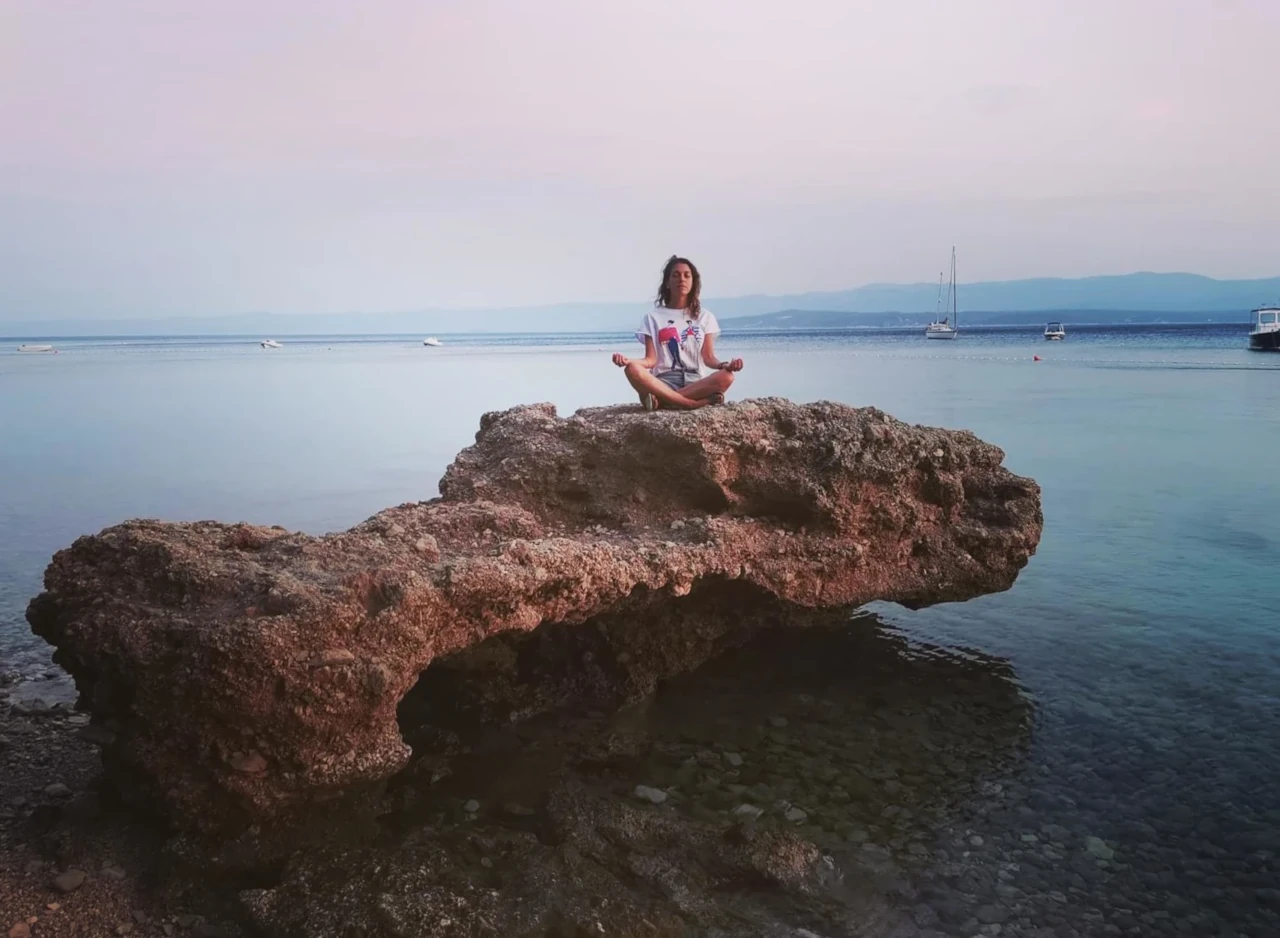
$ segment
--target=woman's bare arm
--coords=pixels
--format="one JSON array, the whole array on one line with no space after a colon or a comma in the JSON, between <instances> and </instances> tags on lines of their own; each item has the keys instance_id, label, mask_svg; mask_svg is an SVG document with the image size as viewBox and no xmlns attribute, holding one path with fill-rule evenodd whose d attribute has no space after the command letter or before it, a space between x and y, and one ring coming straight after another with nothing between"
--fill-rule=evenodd
<instances>
[{"instance_id":1,"label":"woman's bare arm","mask_svg":"<svg viewBox=\"0 0 1280 938\"><path fill-rule=\"evenodd\" d=\"M633 363L650 370L657 362L656 349L651 338L647 335L644 340L645 346L645 356L641 359L630 359L621 353L613 353L612 362L619 367L623 367Z\"/></svg>"},{"instance_id":2,"label":"woman's bare arm","mask_svg":"<svg viewBox=\"0 0 1280 938\"><path fill-rule=\"evenodd\" d=\"M717 370L725 370L733 372L742 370L744 361L740 358L736 358L730 361L721 361L715 356L714 347L715 334L709 334L704 337L702 348L702 356L704 364L708 367Z\"/></svg>"}]
</instances>

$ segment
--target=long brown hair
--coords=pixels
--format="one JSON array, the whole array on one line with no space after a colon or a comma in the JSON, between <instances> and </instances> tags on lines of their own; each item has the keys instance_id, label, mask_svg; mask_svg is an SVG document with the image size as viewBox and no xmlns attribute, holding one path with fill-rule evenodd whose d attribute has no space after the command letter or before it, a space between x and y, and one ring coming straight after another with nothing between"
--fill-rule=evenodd
<instances>
[{"instance_id":1,"label":"long brown hair","mask_svg":"<svg viewBox=\"0 0 1280 938\"><path fill-rule=\"evenodd\" d=\"M695 319L700 315L700 298L701 280L699 271L692 261L677 255L672 255L664 267L660 287L654 302L655 307L667 308L671 299L668 281L673 268L678 264L684 263L690 268L692 275L692 286L688 296L686 310L691 317Z\"/></svg>"}]
</instances>

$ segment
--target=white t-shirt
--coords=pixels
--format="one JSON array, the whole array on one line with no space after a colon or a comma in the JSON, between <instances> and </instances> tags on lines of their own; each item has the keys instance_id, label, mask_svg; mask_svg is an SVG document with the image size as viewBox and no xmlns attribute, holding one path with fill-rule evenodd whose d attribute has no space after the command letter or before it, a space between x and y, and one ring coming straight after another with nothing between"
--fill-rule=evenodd
<instances>
[{"instance_id":1,"label":"white t-shirt","mask_svg":"<svg viewBox=\"0 0 1280 938\"><path fill-rule=\"evenodd\" d=\"M702 376L710 372L703 362L702 351L705 336L719 334L720 328L714 315L703 307L696 318L691 318L686 310L659 308L647 314L635 335L642 343L646 337L653 341L658 361L652 369L654 376L677 370Z\"/></svg>"}]
</instances>

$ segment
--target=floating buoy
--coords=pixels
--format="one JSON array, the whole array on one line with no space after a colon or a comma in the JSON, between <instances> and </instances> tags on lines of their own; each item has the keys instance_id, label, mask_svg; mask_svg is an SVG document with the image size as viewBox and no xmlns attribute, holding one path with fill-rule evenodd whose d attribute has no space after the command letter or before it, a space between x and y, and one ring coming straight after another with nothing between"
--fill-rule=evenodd
<instances>
[{"instance_id":1,"label":"floating buoy","mask_svg":"<svg viewBox=\"0 0 1280 938\"><path fill-rule=\"evenodd\" d=\"M1041 361L1041 357L1037 355L1033 355L1033 361Z\"/></svg>"}]
</instances>

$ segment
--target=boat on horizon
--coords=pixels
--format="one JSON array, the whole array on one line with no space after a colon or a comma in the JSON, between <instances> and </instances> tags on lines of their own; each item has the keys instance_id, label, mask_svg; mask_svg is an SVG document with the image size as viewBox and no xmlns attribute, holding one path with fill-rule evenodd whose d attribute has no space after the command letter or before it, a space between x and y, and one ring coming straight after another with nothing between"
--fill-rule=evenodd
<instances>
[{"instance_id":1,"label":"boat on horizon","mask_svg":"<svg viewBox=\"0 0 1280 938\"><path fill-rule=\"evenodd\" d=\"M436 337L432 336L424 339L422 345L430 347L440 347L443 343Z\"/></svg>"},{"instance_id":2,"label":"boat on horizon","mask_svg":"<svg viewBox=\"0 0 1280 938\"><path fill-rule=\"evenodd\" d=\"M955 249L953 245L951 261L951 277L948 289L946 307L942 303L942 282L943 276L940 272L938 305L934 321L927 326L925 332L925 339L941 339L952 340L958 337L958 310L956 284L956 264ZM949 315L942 315L944 311Z\"/></svg>"},{"instance_id":3,"label":"boat on horizon","mask_svg":"<svg viewBox=\"0 0 1280 938\"><path fill-rule=\"evenodd\" d=\"M260 342L260 347L264 349L278 349L282 347L280 343L271 339L267 339Z\"/></svg>"},{"instance_id":4,"label":"boat on horizon","mask_svg":"<svg viewBox=\"0 0 1280 938\"><path fill-rule=\"evenodd\" d=\"M1253 321L1253 326L1249 336L1249 346L1250 350L1269 351L1280 351L1280 304L1259 307L1252 311Z\"/></svg>"},{"instance_id":5,"label":"boat on horizon","mask_svg":"<svg viewBox=\"0 0 1280 938\"><path fill-rule=\"evenodd\" d=\"M1051 322L1046 325L1044 332L1044 339L1052 341L1060 341L1065 339L1066 335L1065 329L1061 322Z\"/></svg>"},{"instance_id":6,"label":"boat on horizon","mask_svg":"<svg viewBox=\"0 0 1280 938\"><path fill-rule=\"evenodd\" d=\"M57 353L55 347L50 344L22 344L17 347L17 351L21 353Z\"/></svg>"}]
</instances>

